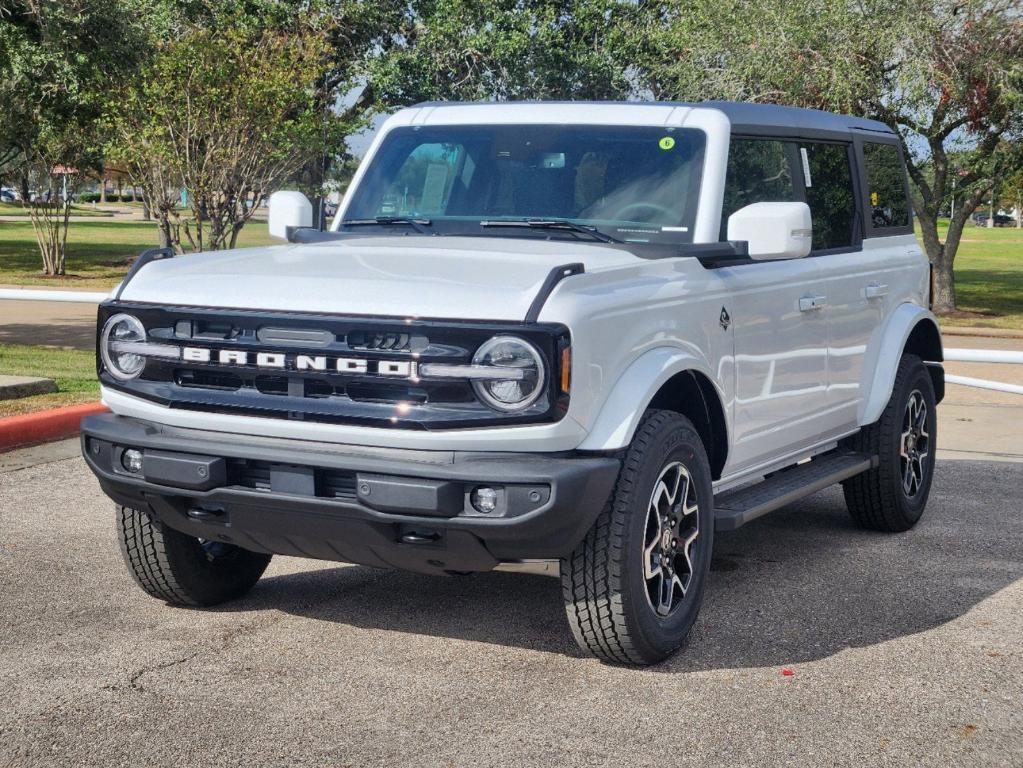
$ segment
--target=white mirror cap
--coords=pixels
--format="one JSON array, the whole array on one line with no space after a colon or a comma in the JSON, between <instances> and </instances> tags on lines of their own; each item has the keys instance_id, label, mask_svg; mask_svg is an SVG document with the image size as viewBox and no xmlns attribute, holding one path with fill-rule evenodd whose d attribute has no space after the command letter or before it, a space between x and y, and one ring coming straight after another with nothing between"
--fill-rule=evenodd
<instances>
[{"instance_id":1,"label":"white mirror cap","mask_svg":"<svg viewBox=\"0 0 1023 768\"><path fill-rule=\"evenodd\" d=\"M268 219L270 237L289 240L289 229L312 227L313 214L312 205L305 195L296 191L279 191L272 194L269 199L269 214Z\"/></svg>"},{"instance_id":2,"label":"white mirror cap","mask_svg":"<svg viewBox=\"0 0 1023 768\"><path fill-rule=\"evenodd\" d=\"M802 258L809 254L812 243L812 226L810 209L805 202L759 202L747 206L735 212L728 218L727 237L728 241L747 241L750 258L758 260Z\"/></svg>"}]
</instances>

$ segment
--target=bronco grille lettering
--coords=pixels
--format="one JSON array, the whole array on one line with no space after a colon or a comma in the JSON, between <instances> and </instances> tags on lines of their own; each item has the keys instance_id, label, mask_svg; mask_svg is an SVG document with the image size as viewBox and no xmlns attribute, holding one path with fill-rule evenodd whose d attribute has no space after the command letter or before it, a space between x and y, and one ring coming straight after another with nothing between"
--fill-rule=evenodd
<instances>
[{"instance_id":1,"label":"bronco grille lettering","mask_svg":"<svg viewBox=\"0 0 1023 768\"><path fill-rule=\"evenodd\" d=\"M181 357L184 362L209 363L237 366L254 366L261 369L287 370L321 372L332 372L361 375L374 375L417 380L417 363L410 361L383 360L375 362L375 370L371 369L371 361L366 359L342 357L333 358L321 355L296 355L291 361L285 353L273 352L250 353L242 350L213 350L201 347L183 347Z\"/></svg>"}]
</instances>

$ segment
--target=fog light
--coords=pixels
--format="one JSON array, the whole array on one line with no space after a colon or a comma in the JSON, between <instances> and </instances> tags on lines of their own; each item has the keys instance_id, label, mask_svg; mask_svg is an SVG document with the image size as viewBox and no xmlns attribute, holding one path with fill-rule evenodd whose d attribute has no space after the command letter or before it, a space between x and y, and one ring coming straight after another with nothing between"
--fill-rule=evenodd
<instances>
[{"instance_id":1,"label":"fog light","mask_svg":"<svg viewBox=\"0 0 1023 768\"><path fill-rule=\"evenodd\" d=\"M123 468L132 474L137 474L142 471L143 463L143 453L136 449L128 449L122 454L121 461Z\"/></svg>"},{"instance_id":2,"label":"fog light","mask_svg":"<svg viewBox=\"0 0 1023 768\"><path fill-rule=\"evenodd\" d=\"M497 509L498 493L496 489L488 487L478 487L474 488L470 496L470 500L473 507L482 514L491 514Z\"/></svg>"}]
</instances>

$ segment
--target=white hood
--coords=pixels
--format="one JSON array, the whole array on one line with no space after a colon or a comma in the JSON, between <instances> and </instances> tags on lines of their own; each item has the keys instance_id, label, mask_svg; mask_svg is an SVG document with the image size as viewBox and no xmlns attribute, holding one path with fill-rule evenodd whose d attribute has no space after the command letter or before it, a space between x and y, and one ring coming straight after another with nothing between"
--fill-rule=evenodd
<instances>
[{"instance_id":1,"label":"white hood","mask_svg":"<svg viewBox=\"0 0 1023 768\"><path fill-rule=\"evenodd\" d=\"M124 290L121 300L199 307L215 307L320 313L470 319L522 320L549 271L557 265L582 261L588 271L637 263L638 259L626 251L573 242L510 238L406 237L394 236L194 254L153 262L141 269Z\"/></svg>"}]
</instances>

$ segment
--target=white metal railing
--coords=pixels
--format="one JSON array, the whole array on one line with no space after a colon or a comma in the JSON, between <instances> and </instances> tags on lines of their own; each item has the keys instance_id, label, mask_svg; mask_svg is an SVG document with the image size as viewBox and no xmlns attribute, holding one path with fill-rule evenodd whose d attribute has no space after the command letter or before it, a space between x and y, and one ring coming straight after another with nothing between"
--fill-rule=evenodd
<instances>
[{"instance_id":1,"label":"white metal railing","mask_svg":"<svg viewBox=\"0 0 1023 768\"><path fill-rule=\"evenodd\" d=\"M1023 351L949 348L944 350L944 359L948 362L964 362L1006 364L1023 364ZM1014 394L1023 394L1023 386L964 376L946 374L945 381L948 383Z\"/></svg>"},{"instance_id":2,"label":"white metal railing","mask_svg":"<svg viewBox=\"0 0 1023 768\"><path fill-rule=\"evenodd\" d=\"M0 289L0 300L23 300L98 304L110 297L110 292L95 292L27 289Z\"/></svg>"},{"instance_id":3,"label":"white metal railing","mask_svg":"<svg viewBox=\"0 0 1023 768\"><path fill-rule=\"evenodd\" d=\"M1023 364L1023 351L948 348L944 350L944 357L946 361L963 362L973 362L1007 364Z\"/></svg>"}]
</instances>

